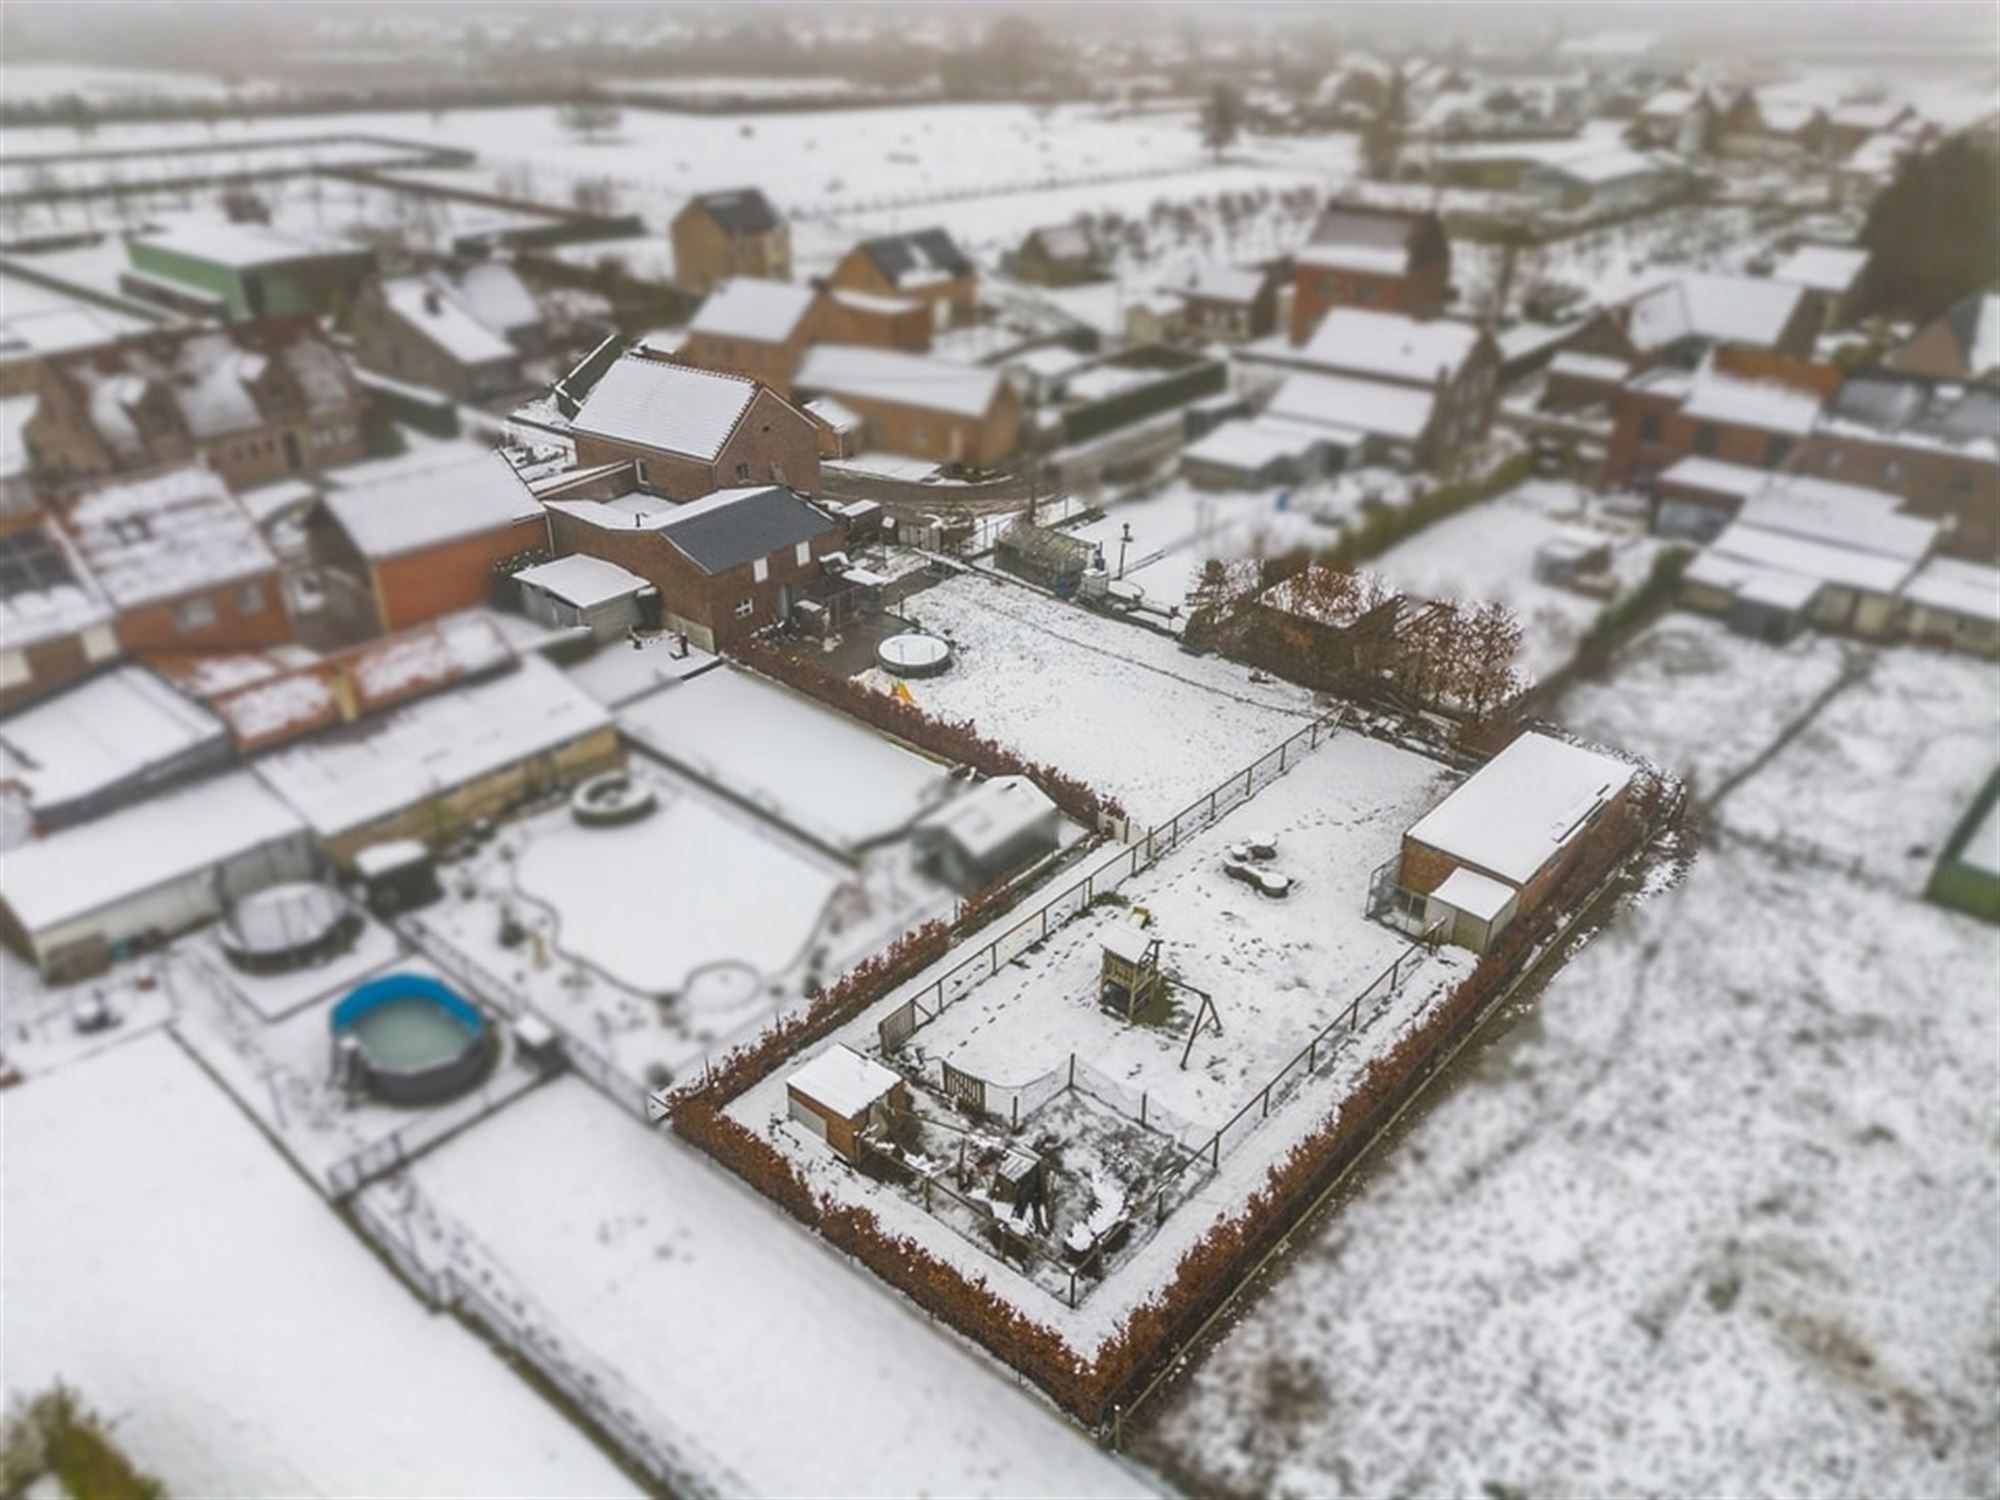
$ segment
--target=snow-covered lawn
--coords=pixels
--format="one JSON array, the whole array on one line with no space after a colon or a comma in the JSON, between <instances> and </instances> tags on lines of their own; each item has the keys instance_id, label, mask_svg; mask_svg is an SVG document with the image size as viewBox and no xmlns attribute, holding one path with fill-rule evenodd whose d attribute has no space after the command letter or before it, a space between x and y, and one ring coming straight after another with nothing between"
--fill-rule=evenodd
<instances>
[{"instance_id":1,"label":"snow-covered lawn","mask_svg":"<svg viewBox=\"0 0 2000 1500\"><path fill-rule=\"evenodd\" d=\"M861 1053L880 1053L879 1022L910 999L934 1012L939 978L970 975L971 985L948 982L948 1004L890 1059L924 1083L918 1114L947 1119L952 1106L938 1089L940 1059L988 1081L986 1109L1011 1123L1020 1090L1021 1143L1050 1154L1055 1227L1024 1239L1039 1251L1023 1269L997 1256L980 1220L848 1167L819 1138L787 1120L786 1066L731 1102L730 1116L775 1143L821 1193L861 1204L1063 1336L1087 1359L1128 1314L1163 1287L1181 1256L1217 1218L1240 1213L1272 1164L1340 1108L1363 1068L1409 1029L1471 965L1471 955L1451 947L1427 954L1364 916L1370 873L1395 854L1403 828L1447 790L1436 763L1348 731L1310 752L1249 799L1118 888L1118 904L1088 909L1042 938L1034 915L975 937L831 1038ZM1172 992L1169 1011L1130 1025L1097 1007L1100 955L1107 933L1143 907L1163 945L1162 968L1212 994L1222 1031L1196 1034L1187 1070L1179 1065L1200 1001L1189 989ZM1135 1205L1131 1235L1079 1287L1074 1305L1058 1240L1083 1195L1103 1196ZM1219 866L1232 843L1277 841L1271 868L1298 881L1289 897L1268 899L1224 878ZM1115 1141L1120 1121L1177 1144L1182 1155L1164 1165ZM1094 1100L1092 1119L1062 1131L1069 1087ZM1310 1054L1307 1044L1365 993L1356 1023L1336 1025ZM918 1148L938 1168L950 1149L927 1138Z\"/></svg>"},{"instance_id":2,"label":"snow-covered lawn","mask_svg":"<svg viewBox=\"0 0 2000 1500\"><path fill-rule=\"evenodd\" d=\"M1142 587L1146 604L1157 609L1183 605L1190 587L1198 580L1202 564L1213 557L1279 554L1294 546L1331 545L1338 533L1313 522L1305 507L1306 495L1293 491L1286 510L1276 508L1281 486L1262 492L1208 490L1177 480L1155 492L1107 503L1103 517L1069 530L1099 545L1115 577L1118 573L1124 531L1129 526L1132 540L1123 544L1124 580Z\"/></svg>"},{"instance_id":3,"label":"snow-covered lawn","mask_svg":"<svg viewBox=\"0 0 2000 1500\"><path fill-rule=\"evenodd\" d=\"M449 1256L448 1238L463 1225L549 1313L565 1338L615 1367L684 1443L724 1472L708 1476L724 1493L1060 1495L1139 1494L1146 1486L991 1366L782 1218L767 1204L672 1138L650 1132L576 1080L563 1080L425 1158L410 1174L444 1228L425 1253Z\"/></svg>"},{"instance_id":4,"label":"snow-covered lawn","mask_svg":"<svg viewBox=\"0 0 2000 1500\"><path fill-rule=\"evenodd\" d=\"M1960 665L1913 653L1889 653L1722 801L1724 825L1771 807L1864 859L1858 876L1786 857L1717 833L1680 887L1620 916L1555 977L1522 1021L1489 1047L1342 1207L1310 1232L1290 1266L1150 1421L1150 1445L1200 1485L1271 1493L1972 1493L1988 1488L2000 1456L1991 1356L2000 1335L2000 1189L1996 1187L2000 933L1874 879L1912 840L1933 838L1991 767L1993 698ZM1673 616L1642 639L1616 678L1571 695L1567 723L1719 779L1749 765L1837 669L1841 647L1823 640L1776 651ZM1987 753L1972 744L1983 713Z\"/></svg>"},{"instance_id":5,"label":"snow-covered lawn","mask_svg":"<svg viewBox=\"0 0 2000 1500\"><path fill-rule=\"evenodd\" d=\"M1572 659L1581 636L1607 604L1605 599L1542 582L1534 576L1534 556L1542 544L1561 537L1589 544L1608 543L1612 550L1612 567L1622 589L1634 588L1644 577L1660 544L1628 524L1599 516L1580 487L1565 482L1530 480L1515 489L1426 527L1368 565L1396 587L1422 597L1505 603L1519 618L1524 629L1519 667L1539 681Z\"/></svg>"},{"instance_id":6,"label":"snow-covered lawn","mask_svg":"<svg viewBox=\"0 0 2000 1500\"><path fill-rule=\"evenodd\" d=\"M958 656L946 674L910 685L917 706L948 718L970 718L989 736L1121 800L1132 817L1148 822L1164 819L1300 730L1314 714L1311 694L1280 682L1252 683L1246 669L1222 659L1184 654L1172 640L1018 586L974 573L911 596L902 607L907 615L956 642Z\"/></svg>"},{"instance_id":7,"label":"snow-covered lawn","mask_svg":"<svg viewBox=\"0 0 2000 1500\"><path fill-rule=\"evenodd\" d=\"M848 850L901 830L951 790L945 768L796 693L727 666L649 695L620 711L620 728L647 750L761 808L789 826L838 849Z\"/></svg>"},{"instance_id":8,"label":"snow-covered lawn","mask_svg":"<svg viewBox=\"0 0 2000 1500\"><path fill-rule=\"evenodd\" d=\"M61 1377L110 1419L129 1454L179 1495L283 1494L628 1495L635 1489L607 1458L456 1322L425 1310L284 1163L233 1103L163 1034L153 1034L0 1094L7 1251L1 1280L7 1393L28 1394Z\"/></svg>"}]
</instances>

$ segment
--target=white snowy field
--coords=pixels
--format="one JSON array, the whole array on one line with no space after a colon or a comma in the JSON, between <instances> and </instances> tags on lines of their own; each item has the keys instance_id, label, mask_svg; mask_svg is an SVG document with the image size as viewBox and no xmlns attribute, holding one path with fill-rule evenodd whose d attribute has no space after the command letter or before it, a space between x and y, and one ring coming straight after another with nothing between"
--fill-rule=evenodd
<instances>
[{"instance_id":1,"label":"white snowy field","mask_svg":"<svg viewBox=\"0 0 2000 1500\"><path fill-rule=\"evenodd\" d=\"M968 574L913 595L903 605L904 614L956 642L957 656L947 673L909 686L918 707L948 718L973 720L984 734L1121 800L1131 817L1148 823L1164 819L1300 730L1315 716L1311 693L1281 682L1252 683L1247 669L1219 658L1192 656L1161 635L984 575Z\"/></svg>"},{"instance_id":2,"label":"white snowy field","mask_svg":"<svg viewBox=\"0 0 2000 1500\"><path fill-rule=\"evenodd\" d=\"M559 1324L566 1340L613 1366L672 1424L725 1469L724 1486L759 1494L1137 1495L1148 1487L997 1370L798 1228L736 1181L672 1138L648 1131L577 1080L562 1080L420 1161L410 1174L446 1228L463 1224ZM449 1254L440 1239L426 1253Z\"/></svg>"},{"instance_id":3,"label":"white snowy field","mask_svg":"<svg viewBox=\"0 0 2000 1500\"><path fill-rule=\"evenodd\" d=\"M457 1322L428 1312L295 1174L221 1090L163 1034L153 1033L0 1094L6 1246L0 1277L7 1394L26 1395L62 1378L109 1420L132 1458L182 1495L630 1495L638 1491L610 1461Z\"/></svg>"},{"instance_id":4,"label":"white snowy field","mask_svg":"<svg viewBox=\"0 0 2000 1500\"><path fill-rule=\"evenodd\" d=\"M1305 505L1313 490L1292 490L1288 510L1276 509L1281 486L1258 492L1209 490L1176 480L1149 494L1107 503L1102 517L1070 530L1100 547L1115 577L1119 572L1122 545L1124 580L1143 589L1145 602L1156 609L1183 604L1205 561L1219 556L1274 555L1300 545L1330 545L1338 533L1313 521ZM1122 543L1129 526L1132 541Z\"/></svg>"},{"instance_id":5,"label":"white snowy field","mask_svg":"<svg viewBox=\"0 0 2000 1500\"><path fill-rule=\"evenodd\" d=\"M757 806L793 828L843 851L889 835L909 824L953 790L945 768L788 689L728 666L651 694L620 710L622 732L651 752Z\"/></svg>"},{"instance_id":6,"label":"white snowy field","mask_svg":"<svg viewBox=\"0 0 2000 1500\"><path fill-rule=\"evenodd\" d=\"M1672 616L1640 641L1627 672L1572 695L1565 722L1674 764L1708 767L1708 786L1748 769L1713 817L1728 826L1767 801L1863 857L1855 873L1791 859L1714 831L1682 886L1622 914L1583 949L1382 1156L1345 1205L1310 1229L1297 1256L1168 1402L1150 1417L1149 1447L1195 1484L1237 1493L1645 1493L1936 1494L1984 1492L2000 1459L1992 1354L2000 1337L2000 1191L1992 1152L2000 1095L2000 932L1925 904L1878 876L1923 831L1944 828L1991 768L1992 690L1943 657L1891 652L1784 744L1778 735L1827 682L1831 641L1778 652ZM1963 748L1983 713L1986 755Z\"/></svg>"},{"instance_id":7,"label":"white snowy field","mask_svg":"<svg viewBox=\"0 0 2000 1500\"><path fill-rule=\"evenodd\" d=\"M1562 481L1530 480L1512 490L1427 527L1367 565L1395 587L1424 598L1451 598L1474 604L1494 601L1508 606L1520 620L1524 634L1518 664L1531 680L1544 678L1572 660L1581 636L1606 606L1607 600L1542 582L1533 575L1535 553L1545 543L1559 538L1611 545L1613 570L1623 590L1642 582L1660 543L1629 525L1597 519L1582 487Z\"/></svg>"}]
</instances>

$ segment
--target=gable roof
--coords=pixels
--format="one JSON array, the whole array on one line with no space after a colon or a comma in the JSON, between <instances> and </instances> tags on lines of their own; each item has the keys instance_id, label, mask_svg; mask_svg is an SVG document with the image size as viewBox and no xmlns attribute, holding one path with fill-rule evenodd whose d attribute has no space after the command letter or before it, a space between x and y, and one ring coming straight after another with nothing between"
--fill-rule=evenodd
<instances>
[{"instance_id":1,"label":"gable roof","mask_svg":"<svg viewBox=\"0 0 2000 1500\"><path fill-rule=\"evenodd\" d=\"M809 349L794 378L795 388L970 417L981 417L990 409L1004 382L1004 372L992 367L964 365L928 357L863 346L827 344Z\"/></svg>"},{"instance_id":2,"label":"gable roof","mask_svg":"<svg viewBox=\"0 0 2000 1500\"><path fill-rule=\"evenodd\" d=\"M1305 245L1294 258L1301 265L1402 275L1408 271L1421 234L1436 223L1435 215L1425 212L1390 209L1356 204L1333 204L1323 211Z\"/></svg>"},{"instance_id":3,"label":"gable roof","mask_svg":"<svg viewBox=\"0 0 2000 1500\"><path fill-rule=\"evenodd\" d=\"M451 283L469 312L488 328L504 335L539 326L543 320L542 312L532 293L512 265L489 259L474 262L450 274Z\"/></svg>"},{"instance_id":4,"label":"gable roof","mask_svg":"<svg viewBox=\"0 0 2000 1500\"><path fill-rule=\"evenodd\" d=\"M1207 262L1192 271L1183 290L1186 296L1224 303L1247 304L1255 302L1262 294L1269 280L1265 272L1253 269Z\"/></svg>"},{"instance_id":5,"label":"gable roof","mask_svg":"<svg viewBox=\"0 0 2000 1500\"><path fill-rule=\"evenodd\" d=\"M1044 254L1056 261L1087 261L1092 257L1093 251L1089 235L1077 224L1058 224L1038 227L1030 232L1029 240L1039 245Z\"/></svg>"},{"instance_id":6,"label":"gable roof","mask_svg":"<svg viewBox=\"0 0 2000 1500\"><path fill-rule=\"evenodd\" d=\"M476 366L513 358L515 351L506 339L480 321L447 284L420 276L386 278L381 286L384 301L397 318L460 365Z\"/></svg>"},{"instance_id":7,"label":"gable roof","mask_svg":"<svg viewBox=\"0 0 2000 1500\"><path fill-rule=\"evenodd\" d=\"M2000 369L2000 290L1989 289L1969 294L1950 306L1942 316L1942 320L1962 358L1967 375L1977 380Z\"/></svg>"},{"instance_id":8,"label":"gable roof","mask_svg":"<svg viewBox=\"0 0 2000 1500\"><path fill-rule=\"evenodd\" d=\"M1435 396L1430 387L1394 385L1375 380L1343 376L1301 373L1287 377L1268 404L1264 415L1334 429L1345 434L1371 434L1411 443L1421 438L1431 421Z\"/></svg>"},{"instance_id":9,"label":"gable roof","mask_svg":"<svg viewBox=\"0 0 2000 1500\"><path fill-rule=\"evenodd\" d=\"M724 230L733 235L759 234L778 228L782 222L776 210L759 188L749 188L708 192L695 195L681 212L697 207L704 211Z\"/></svg>"},{"instance_id":10,"label":"gable roof","mask_svg":"<svg viewBox=\"0 0 2000 1500\"><path fill-rule=\"evenodd\" d=\"M705 574L715 576L837 529L837 522L784 487L770 486L721 490L657 516L650 526Z\"/></svg>"},{"instance_id":11,"label":"gable roof","mask_svg":"<svg viewBox=\"0 0 2000 1500\"><path fill-rule=\"evenodd\" d=\"M887 280L898 287L919 285L972 275L974 268L944 228L933 228L865 240L859 247Z\"/></svg>"},{"instance_id":12,"label":"gable roof","mask_svg":"<svg viewBox=\"0 0 2000 1500\"><path fill-rule=\"evenodd\" d=\"M1800 246L1773 270L1772 279L1826 292L1845 293L1855 285L1870 260L1870 252L1864 248L1806 244Z\"/></svg>"},{"instance_id":13,"label":"gable roof","mask_svg":"<svg viewBox=\"0 0 2000 1500\"><path fill-rule=\"evenodd\" d=\"M1300 354L1300 363L1391 379L1430 382L1442 370L1455 377L1481 344L1481 330L1472 324L1443 319L1421 321L1397 314L1337 306L1326 313Z\"/></svg>"},{"instance_id":14,"label":"gable roof","mask_svg":"<svg viewBox=\"0 0 2000 1500\"><path fill-rule=\"evenodd\" d=\"M217 475L203 465L191 465L100 486L71 503L61 523L106 597L121 612L279 570L279 561L242 505Z\"/></svg>"},{"instance_id":15,"label":"gable roof","mask_svg":"<svg viewBox=\"0 0 2000 1500\"><path fill-rule=\"evenodd\" d=\"M1743 343L1766 348L1775 345L1807 292L1802 286L1780 281L1712 273L1688 273L1636 295L1622 306L1625 333L1640 350L1654 351L1688 337Z\"/></svg>"},{"instance_id":16,"label":"gable roof","mask_svg":"<svg viewBox=\"0 0 2000 1500\"><path fill-rule=\"evenodd\" d=\"M756 382L627 353L610 366L590 391L572 420L573 431L712 462L734 431L758 390Z\"/></svg>"},{"instance_id":17,"label":"gable roof","mask_svg":"<svg viewBox=\"0 0 2000 1500\"><path fill-rule=\"evenodd\" d=\"M810 287L746 276L726 281L717 286L703 302L689 326L690 333L770 343L783 343L795 333L814 304L816 294Z\"/></svg>"},{"instance_id":18,"label":"gable roof","mask_svg":"<svg viewBox=\"0 0 2000 1500\"><path fill-rule=\"evenodd\" d=\"M482 452L452 455L438 464L392 472L379 481L329 488L321 503L360 553L371 560L382 560L507 527L540 515L540 505L501 454Z\"/></svg>"},{"instance_id":19,"label":"gable roof","mask_svg":"<svg viewBox=\"0 0 2000 1500\"><path fill-rule=\"evenodd\" d=\"M134 236L130 243L157 248L178 255L236 269L247 269L330 256L364 257L372 253L364 249L310 240L260 224L218 221L187 224Z\"/></svg>"}]
</instances>

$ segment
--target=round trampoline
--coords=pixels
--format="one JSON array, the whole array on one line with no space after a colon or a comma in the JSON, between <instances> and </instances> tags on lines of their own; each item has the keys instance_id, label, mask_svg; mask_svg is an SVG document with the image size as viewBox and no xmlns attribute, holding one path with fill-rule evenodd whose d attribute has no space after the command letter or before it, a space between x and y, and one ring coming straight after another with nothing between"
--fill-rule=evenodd
<instances>
[{"instance_id":1,"label":"round trampoline","mask_svg":"<svg viewBox=\"0 0 2000 1500\"><path fill-rule=\"evenodd\" d=\"M948 642L931 634L913 631L889 637L878 644L876 653L881 666L892 673L905 677L927 677L943 672L950 664L951 648Z\"/></svg>"},{"instance_id":2,"label":"round trampoline","mask_svg":"<svg viewBox=\"0 0 2000 1500\"><path fill-rule=\"evenodd\" d=\"M491 1065L495 1048L493 1031L480 1011L442 981L426 975L404 973L384 976L359 985L334 1007L329 1019L339 1056L353 1056L367 1091L388 1103L410 1104L432 1103L462 1092L480 1082Z\"/></svg>"},{"instance_id":3,"label":"round trampoline","mask_svg":"<svg viewBox=\"0 0 2000 1500\"><path fill-rule=\"evenodd\" d=\"M335 887L301 880L270 887L234 902L220 928L220 941L232 965L249 973L274 973L315 964L348 949L359 932L363 921L346 895Z\"/></svg>"}]
</instances>

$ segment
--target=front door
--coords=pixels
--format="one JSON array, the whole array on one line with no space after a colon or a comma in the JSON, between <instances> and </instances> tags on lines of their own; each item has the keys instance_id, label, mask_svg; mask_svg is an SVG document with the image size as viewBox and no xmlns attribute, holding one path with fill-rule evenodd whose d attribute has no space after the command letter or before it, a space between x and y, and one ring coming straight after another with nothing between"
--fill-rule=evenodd
<instances>
[{"instance_id":1,"label":"front door","mask_svg":"<svg viewBox=\"0 0 2000 1500\"><path fill-rule=\"evenodd\" d=\"M282 437L283 451L288 471L296 472L303 466L302 452L295 433L287 432Z\"/></svg>"}]
</instances>

